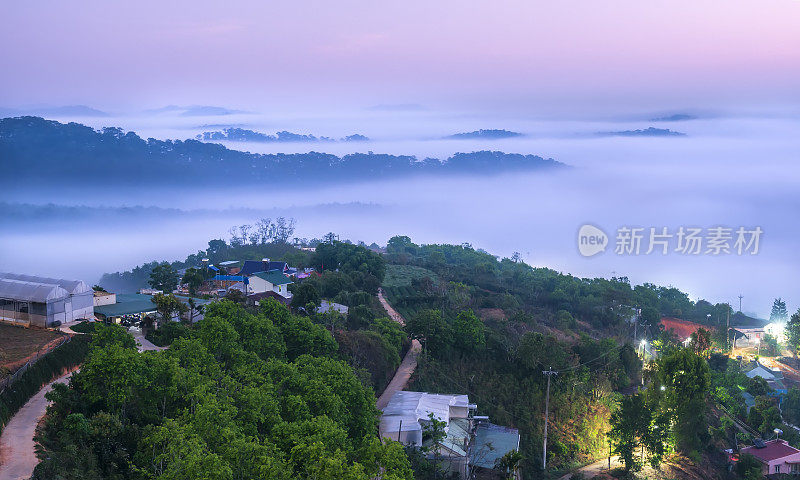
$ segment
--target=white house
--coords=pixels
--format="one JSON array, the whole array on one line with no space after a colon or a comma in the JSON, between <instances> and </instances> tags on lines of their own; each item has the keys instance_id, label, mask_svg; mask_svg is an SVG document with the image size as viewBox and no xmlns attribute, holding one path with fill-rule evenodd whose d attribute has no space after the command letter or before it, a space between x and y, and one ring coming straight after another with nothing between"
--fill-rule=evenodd
<instances>
[{"instance_id":1,"label":"white house","mask_svg":"<svg viewBox=\"0 0 800 480\"><path fill-rule=\"evenodd\" d=\"M406 445L433 447L429 439L423 441L423 434L431 425L431 417L444 423L445 438L440 441L436 451L430 450L427 456L437 458L442 467L447 471L457 473L460 478L494 478L494 467L497 460L513 450L518 450L520 438L518 430L511 428L494 425L488 422L488 417L474 416L477 406L469 403L468 395L434 394L423 392L398 391L394 393L383 412L380 422L380 437L398 441ZM519 472L515 472L514 477L518 478Z\"/></svg>"},{"instance_id":2,"label":"white house","mask_svg":"<svg viewBox=\"0 0 800 480\"><path fill-rule=\"evenodd\" d=\"M285 298L289 298L292 296L288 289L288 285L293 283L287 276L279 271L272 271L268 272L258 272L249 277L248 294L262 293L272 291Z\"/></svg>"}]
</instances>

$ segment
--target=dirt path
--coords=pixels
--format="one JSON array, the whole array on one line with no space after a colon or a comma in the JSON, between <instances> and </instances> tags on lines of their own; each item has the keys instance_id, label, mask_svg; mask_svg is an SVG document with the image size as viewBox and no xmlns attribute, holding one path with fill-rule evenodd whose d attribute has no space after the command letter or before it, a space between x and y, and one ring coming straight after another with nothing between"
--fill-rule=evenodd
<instances>
[{"instance_id":1,"label":"dirt path","mask_svg":"<svg viewBox=\"0 0 800 480\"><path fill-rule=\"evenodd\" d=\"M590 479L599 474L608 470L608 464L609 466L608 457L580 468L561 477L559 480L570 480L574 474L578 472L583 474L584 478ZM614 468L623 466L618 456L613 456L611 459L611 467Z\"/></svg>"},{"instance_id":2,"label":"dirt path","mask_svg":"<svg viewBox=\"0 0 800 480\"><path fill-rule=\"evenodd\" d=\"M0 440L0 480L28 480L39 460L35 457L35 443L33 438L37 424L44 414L49 403L45 398L45 394L50 391L54 383L66 383L72 373L69 373L46 385L23 406L12 418L3 430ZM137 342L139 351L152 350L164 350L166 347L157 347L143 337L139 331L139 334L133 333Z\"/></svg>"},{"instance_id":3,"label":"dirt path","mask_svg":"<svg viewBox=\"0 0 800 480\"><path fill-rule=\"evenodd\" d=\"M385 408L394 393L403 390L409 382L410 378L417 366L417 359L422 347L418 340L412 340L412 344L389 384L377 400L376 404L379 409ZM390 318L401 325L405 325L404 319L388 302L384 297L382 289L379 289L378 296L380 303L390 316Z\"/></svg>"},{"instance_id":4,"label":"dirt path","mask_svg":"<svg viewBox=\"0 0 800 480\"><path fill-rule=\"evenodd\" d=\"M45 398L45 394L49 392L55 383L66 383L72 374L71 372L60 377L46 385L25 404L12 418L3 430L0 440L0 480L25 480L29 479L38 460L35 455L35 444L33 438L37 424L45 412L49 402Z\"/></svg>"}]
</instances>

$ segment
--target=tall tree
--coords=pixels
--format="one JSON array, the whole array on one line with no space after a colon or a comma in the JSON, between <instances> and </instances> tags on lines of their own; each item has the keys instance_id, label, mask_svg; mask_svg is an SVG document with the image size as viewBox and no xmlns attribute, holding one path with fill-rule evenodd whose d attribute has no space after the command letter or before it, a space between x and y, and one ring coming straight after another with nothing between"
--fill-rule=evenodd
<instances>
[{"instance_id":1,"label":"tall tree","mask_svg":"<svg viewBox=\"0 0 800 480\"><path fill-rule=\"evenodd\" d=\"M623 397L619 407L611 416L611 429L609 433L613 451L620 456L625 466L625 470L629 472L641 470L641 462L636 457L636 450L639 442L647 436L651 418L650 413L646 406L644 397L641 393Z\"/></svg>"},{"instance_id":2,"label":"tall tree","mask_svg":"<svg viewBox=\"0 0 800 480\"><path fill-rule=\"evenodd\" d=\"M661 366L661 371L666 389L666 404L672 411L674 415L674 432L677 450L687 454L694 454L700 451L708 435L705 416L707 409L706 397L709 391L711 382L710 370L706 361L690 349L680 349L663 359Z\"/></svg>"},{"instance_id":3,"label":"tall tree","mask_svg":"<svg viewBox=\"0 0 800 480\"><path fill-rule=\"evenodd\" d=\"M785 329L786 342L795 358L800 348L800 309L790 317Z\"/></svg>"},{"instance_id":4,"label":"tall tree","mask_svg":"<svg viewBox=\"0 0 800 480\"><path fill-rule=\"evenodd\" d=\"M165 293L171 293L177 288L179 277L177 272L170 264L165 262L154 267L151 273L148 283L152 288L159 290Z\"/></svg>"},{"instance_id":5,"label":"tall tree","mask_svg":"<svg viewBox=\"0 0 800 480\"><path fill-rule=\"evenodd\" d=\"M188 289L190 295L193 296L197 293L197 289L203 284L204 278L201 272L197 269L193 268L189 268L183 276L181 282L187 285Z\"/></svg>"},{"instance_id":6,"label":"tall tree","mask_svg":"<svg viewBox=\"0 0 800 480\"><path fill-rule=\"evenodd\" d=\"M785 322L788 318L788 313L785 302L780 298L776 298L773 303L770 315L770 322Z\"/></svg>"},{"instance_id":7,"label":"tall tree","mask_svg":"<svg viewBox=\"0 0 800 480\"><path fill-rule=\"evenodd\" d=\"M175 314L181 315L187 311L188 307L176 297L171 294L155 294L152 299L153 303L155 303L157 312L158 312L162 323L165 322L171 321Z\"/></svg>"}]
</instances>

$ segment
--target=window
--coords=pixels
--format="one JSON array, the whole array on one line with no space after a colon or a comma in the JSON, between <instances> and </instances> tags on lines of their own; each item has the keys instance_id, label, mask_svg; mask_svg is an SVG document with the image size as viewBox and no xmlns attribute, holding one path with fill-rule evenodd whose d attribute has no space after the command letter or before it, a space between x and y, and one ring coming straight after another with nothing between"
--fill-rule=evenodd
<instances>
[{"instance_id":1,"label":"window","mask_svg":"<svg viewBox=\"0 0 800 480\"><path fill-rule=\"evenodd\" d=\"M781 467L780 465L775 465L774 469L774 473L780 473Z\"/></svg>"}]
</instances>

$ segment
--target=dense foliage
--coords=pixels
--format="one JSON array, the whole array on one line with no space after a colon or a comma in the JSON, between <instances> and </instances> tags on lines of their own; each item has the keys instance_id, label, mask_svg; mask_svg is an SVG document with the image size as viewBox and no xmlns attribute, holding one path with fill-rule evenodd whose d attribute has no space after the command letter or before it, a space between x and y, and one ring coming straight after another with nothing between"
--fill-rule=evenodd
<instances>
[{"instance_id":1,"label":"dense foliage","mask_svg":"<svg viewBox=\"0 0 800 480\"><path fill-rule=\"evenodd\" d=\"M350 367L332 357L337 343L323 327L289 313L284 306L269 300L256 316L225 300L211 305L198 328L179 338L164 352L136 352L130 336L114 326L98 326L88 360L67 386L59 386L50 394L53 404L37 438L42 447L34 479L64 479L195 479L288 478L369 479L380 473L386 479L411 479L410 467L402 448L396 443L381 444L376 435L377 414L372 391L361 384Z\"/></svg>"}]
</instances>

